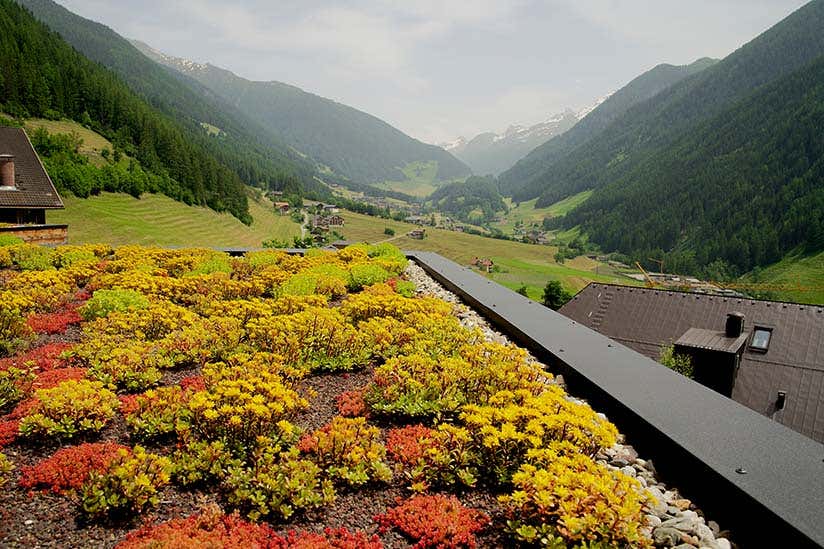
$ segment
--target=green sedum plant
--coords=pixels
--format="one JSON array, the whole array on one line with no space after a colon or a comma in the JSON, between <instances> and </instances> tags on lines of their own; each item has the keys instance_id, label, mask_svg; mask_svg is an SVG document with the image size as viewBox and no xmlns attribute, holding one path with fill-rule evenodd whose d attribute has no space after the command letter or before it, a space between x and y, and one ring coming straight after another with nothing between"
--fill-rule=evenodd
<instances>
[{"instance_id":1,"label":"green sedum plant","mask_svg":"<svg viewBox=\"0 0 824 549\"><path fill-rule=\"evenodd\" d=\"M80 500L82 512L98 519L107 516L121 516L131 513L139 513L148 508L157 506L160 500L157 490L169 484L172 470L172 462L167 458L146 451L143 447L135 446L131 452L123 449L118 451L118 456L110 462L106 470L102 472L91 472L89 479L80 489Z\"/></svg>"},{"instance_id":2,"label":"green sedum plant","mask_svg":"<svg viewBox=\"0 0 824 549\"><path fill-rule=\"evenodd\" d=\"M297 511L315 509L334 501L335 494L331 481L323 479L321 469L311 461L300 458L298 450L294 448L287 452L281 453L278 447L273 448L269 447L258 451L252 462L252 466L235 467L230 470L225 482L228 491L227 498L230 504L244 508L251 519L256 520L265 517L288 519Z\"/></svg>"},{"instance_id":3,"label":"green sedum plant","mask_svg":"<svg viewBox=\"0 0 824 549\"><path fill-rule=\"evenodd\" d=\"M101 289L96 291L93 295L78 311L84 320L88 321L98 318L107 317L111 312L144 309L149 306L149 300L142 294L134 290L124 289Z\"/></svg>"}]
</instances>

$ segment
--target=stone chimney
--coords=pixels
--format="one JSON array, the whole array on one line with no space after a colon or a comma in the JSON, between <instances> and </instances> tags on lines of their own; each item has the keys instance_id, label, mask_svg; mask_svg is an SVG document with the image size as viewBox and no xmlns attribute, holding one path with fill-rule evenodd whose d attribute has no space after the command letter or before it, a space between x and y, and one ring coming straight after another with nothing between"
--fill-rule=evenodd
<instances>
[{"instance_id":1,"label":"stone chimney","mask_svg":"<svg viewBox=\"0 0 824 549\"><path fill-rule=\"evenodd\" d=\"M15 179L15 175L14 156L9 154L0 154L0 187L16 188Z\"/></svg>"}]
</instances>

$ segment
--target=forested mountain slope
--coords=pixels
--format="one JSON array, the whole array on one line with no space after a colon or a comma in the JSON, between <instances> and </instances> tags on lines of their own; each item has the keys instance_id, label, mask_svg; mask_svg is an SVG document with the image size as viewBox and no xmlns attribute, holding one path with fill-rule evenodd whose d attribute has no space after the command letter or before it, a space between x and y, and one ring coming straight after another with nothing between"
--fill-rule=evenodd
<instances>
[{"instance_id":1,"label":"forested mountain slope","mask_svg":"<svg viewBox=\"0 0 824 549\"><path fill-rule=\"evenodd\" d=\"M814 0L718 63L669 87L649 100L636 105L619 117L597 136L566 154L540 172L535 178L544 189L537 205L543 206L586 189L593 189L628 176L647 159L666 154L665 150L684 134L728 109L734 104L752 94L758 87L774 82L806 65L824 52L824 0Z\"/></svg>"},{"instance_id":2,"label":"forested mountain slope","mask_svg":"<svg viewBox=\"0 0 824 549\"><path fill-rule=\"evenodd\" d=\"M614 121L634 106L645 101L685 78L701 71L718 61L704 57L689 65L677 66L661 64L634 79L599 105L567 132L550 140L532 151L499 177L499 185L503 194L512 195L515 200L528 200L539 196L544 190L546 183L543 176L547 169L575 148L584 144L600 134Z\"/></svg>"},{"instance_id":3,"label":"forested mountain slope","mask_svg":"<svg viewBox=\"0 0 824 549\"><path fill-rule=\"evenodd\" d=\"M279 139L275 134L257 123L204 86L193 79L162 66L148 59L128 41L106 26L79 16L50 0L17 0L86 57L112 70L135 92L160 111L168 115L185 128L189 139L197 142L238 175L248 185L297 193L306 191L323 194L327 190L314 179L315 166ZM211 135L203 128L204 124L217 129Z\"/></svg>"},{"instance_id":4,"label":"forested mountain slope","mask_svg":"<svg viewBox=\"0 0 824 549\"><path fill-rule=\"evenodd\" d=\"M446 180L470 175L469 168L443 149L416 140L372 115L280 82L256 82L247 80L221 68L164 55L141 43L135 42L146 55L195 79L226 100L282 137L287 143L356 182L373 183L388 180L403 180L406 176L398 169L414 162L438 161L437 179Z\"/></svg>"},{"instance_id":5,"label":"forested mountain slope","mask_svg":"<svg viewBox=\"0 0 824 549\"><path fill-rule=\"evenodd\" d=\"M218 211L228 211L243 221L250 222L244 186L237 174L216 160L200 142L191 138L190 132L140 99L114 74L85 58L12 0L0 0L0 110L18 116L67 117L90 126L111 140L116 147L139 161L142 167L152 176L148 181L154 188L145 190L155 190L188 203L206 205Z\"/></svg>"},{"instance_id":6,"label":"forested mountain slope","mask_svg":"<svg viewBox=\"0 0 824 549\"><path fill-rule=\"evenodd\" d=\"M675 139L669 146L638 162L631 171L595 191L589 200L561 220L566 227L581 224L591 238L605 247L645 258L651 255L666 257L667 270L690 272L714 263L709 272L716 274L737 274L780 260L786 253L801 249L811 253L824 249L824 58L824 54L810 64L761 89Z\"/></svg>"}]
</instances>

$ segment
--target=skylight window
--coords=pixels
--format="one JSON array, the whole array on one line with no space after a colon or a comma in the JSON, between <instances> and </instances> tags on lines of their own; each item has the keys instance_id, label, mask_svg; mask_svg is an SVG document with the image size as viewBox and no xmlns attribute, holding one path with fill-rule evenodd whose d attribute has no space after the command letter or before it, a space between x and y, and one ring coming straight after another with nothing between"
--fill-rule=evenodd
<instances>
[{"instance_id":1,"label":"skylight window","mask_svg":"<svg viewBox=\"0 0 824 549\"><path fill-rule=\"evenodd\" d=\"M766 352L768 349L771 338L772 329L756 326L753 332L750 348L755 351Z\"/></svg>"}]
</instances>

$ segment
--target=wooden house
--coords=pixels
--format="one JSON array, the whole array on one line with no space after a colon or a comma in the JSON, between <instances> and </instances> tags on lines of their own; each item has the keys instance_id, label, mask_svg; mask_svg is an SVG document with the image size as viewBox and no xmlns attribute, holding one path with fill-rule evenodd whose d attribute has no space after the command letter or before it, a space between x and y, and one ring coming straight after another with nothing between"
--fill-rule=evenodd
<instances>
[{"instance_id":1,"label":"wooden house","mask_svg":"<svg viewBox=\"0 0 824 549\"><path fill-rule=\"evenodd\" d=\"M31 243L44 244L65 244L67 240L67 225L47 225L46 220L46 210L64 208L63 203L23 128L0 127L0 234L10 234Z\"/></svg>"}]
</instances>

